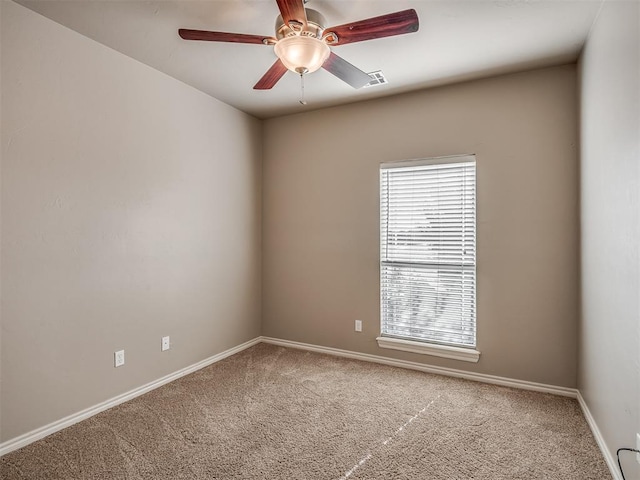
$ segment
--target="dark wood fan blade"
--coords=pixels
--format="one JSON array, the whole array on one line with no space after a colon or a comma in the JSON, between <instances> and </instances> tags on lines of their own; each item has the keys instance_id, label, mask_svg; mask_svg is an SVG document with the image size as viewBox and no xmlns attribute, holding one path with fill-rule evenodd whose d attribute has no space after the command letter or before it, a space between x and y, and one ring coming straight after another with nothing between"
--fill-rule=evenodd
<instances>
[{"instance_id":1,"label":"dark wood fan blade","mask_svg":"<svg viewBox=\"0 0 640 480\"><path fill-rule=\"evenodd\" d=\"M348 62L339 56L332 52L322 67L354 88L358 89L369 83L372 79L369 75Z\"/></svg>"},{"instance_id":2,"label":"dark wood fan blade","mask_svg":"<svg viewBox=\"0 0 640 480\"><path fill-rule=\"evenodd\" d=\"M264 90L271 89L280 79L287 71L287 69L282 62L278 59L263 76L253 88L257 90Z\"/></svg>"},{"instance_id":3,"label":"dark wood fan blade","mask_svg":"<svg viewBox=\"0 0 640 480\"><path fill-rule=\"evenodd\" d=\"M276 39L272 37L255 35L220 32L196 30L184 29L179 29L178 33L180 37L186 40L215 41L213 42L227 42L251 44L272 44L276 42Z\"/></svg>"},{"instance_id":4,"label":"dark wood fan blade","mask_svg":"<svg viewBox=\"0 0 640 480\"><path fill-rule=\"evenodd\" d=\"M307 22L307 19L305 10L303 0L277 0L277 4L285 24L290 25L291 21L299 23L304 26Z\"/></svg>"},{"instance_id":5,"label":"dark wood fan blade","mask_svg":"<svg viewBox=\"0 0 640 480\"><path fill-rule=\"evenodd\" d=\"M374 39L410 33L417 31L419 27L419 22L417 14L414 9L409 9L403 11L371 18L351 23L325 29L324 35L330 45L340 45ZM334 34L337 38L335 42L331 41L330 34Z\"/></svg>"}]
</instances>

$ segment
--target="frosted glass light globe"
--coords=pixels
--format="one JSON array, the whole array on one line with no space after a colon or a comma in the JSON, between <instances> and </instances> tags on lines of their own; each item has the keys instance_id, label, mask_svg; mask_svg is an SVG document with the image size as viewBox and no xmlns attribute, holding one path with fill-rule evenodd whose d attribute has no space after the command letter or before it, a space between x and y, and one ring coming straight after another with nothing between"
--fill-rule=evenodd
<instances>
[{"instance_id":1,"label":"frosted glass light globe","mask_svg":"<svg viewBox=\"0 0 640 480\"><path fill-rule=\"evenodd\" d=\"M311 73L317 71L323 64L330 55L330 49L326 43L319 39L312 37L298 35L283 38L276 43L274 50L276 54L287 68L292 71L298 73Z\"/></svg>"}]
</instances>

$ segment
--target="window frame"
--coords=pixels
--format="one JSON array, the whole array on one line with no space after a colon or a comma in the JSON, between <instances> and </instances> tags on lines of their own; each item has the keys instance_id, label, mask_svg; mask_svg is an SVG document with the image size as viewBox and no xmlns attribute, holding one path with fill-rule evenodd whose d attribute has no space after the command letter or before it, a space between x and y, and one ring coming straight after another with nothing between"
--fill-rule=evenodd
<instances>
[{"instance_id":1,"label":"window frame","mask_svg":"<svg viewBox=\"0 0 640 480\"><path fill-rule=\"evenodd\" d=\"M382 171L397 168L464 163L474 163L475 170L474 175L474 232L477 237L477 177L477 163L475 154L464 154L441 157L385 162L379 165L380 180L379 189L379 232L381 236L379 240L379 272L380 284L379 288L380 300L380 335L376 339L379 347L415 353L430 355L471 362L478 362L481 353L477 350L477 336L474 336L474 345L458 345L402 336L395 336L383 333L383 286L382 282L383 262L383 244L382 237L383 233L382 196ZM477 245L475 245L473 271L474 327L477 331ZM464 268L461 263L461 276Z\"/></svg>"}]
</instances>

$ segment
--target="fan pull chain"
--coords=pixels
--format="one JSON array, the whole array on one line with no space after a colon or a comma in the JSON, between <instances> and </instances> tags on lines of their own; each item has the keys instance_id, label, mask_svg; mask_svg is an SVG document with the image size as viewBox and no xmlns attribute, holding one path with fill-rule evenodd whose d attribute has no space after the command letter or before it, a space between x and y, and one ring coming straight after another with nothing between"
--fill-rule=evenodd
<instances>
[{"instance_id":1,"label":"fan pull chain","mask_svg":"<svg viewBox=\"0 0 640 480\"><path fill-rule=\"evenodd\" d=\"M305 92L304 89L304 72L300 72L301 86L301 97L299 101L300 104L302 105L306 105L307 103L304 97Z\"/></svg>"}]
</instances>

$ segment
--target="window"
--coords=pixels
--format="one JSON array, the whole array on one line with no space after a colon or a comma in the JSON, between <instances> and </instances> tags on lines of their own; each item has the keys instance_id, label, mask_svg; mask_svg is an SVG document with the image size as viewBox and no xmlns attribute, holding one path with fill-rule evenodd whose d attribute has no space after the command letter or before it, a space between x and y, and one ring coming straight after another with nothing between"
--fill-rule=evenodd
<instances>
[{"instance_id":1,"label":"window","mask_svg":"<svg viewBox=\"0 0 640 480\"><path fill-rule=\"evenodd\" d=\"M381 347L424 353L470 361L478 361L479 353L476 349L476 193L475 155L442 158L382 164L380 169L381 283L381 336L377 340Z\"/></svg>"}]
</instances>

